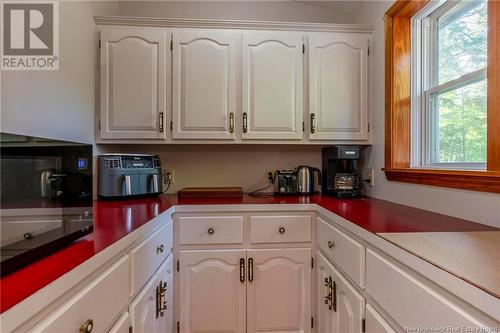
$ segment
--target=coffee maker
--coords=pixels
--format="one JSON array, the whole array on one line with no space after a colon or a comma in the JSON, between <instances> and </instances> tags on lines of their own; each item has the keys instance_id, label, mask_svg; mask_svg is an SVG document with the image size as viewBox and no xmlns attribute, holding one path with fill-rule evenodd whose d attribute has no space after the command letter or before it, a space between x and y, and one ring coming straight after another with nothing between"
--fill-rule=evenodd
<instances>
[{"instance_id":1,"label":"coffee maker","mask_svg":"<svg viewBox=\"0 0 500 333\"><path fill-rule=\"evenodd\" d=\"M363 185L363 181L358 166L358 162L361 157L361 146L334 146L330 147L326 147L322 149L322 166L323 172L322 193L334 196L338 198L356 198L361 196Z\"/></svg>"}]
</instances>

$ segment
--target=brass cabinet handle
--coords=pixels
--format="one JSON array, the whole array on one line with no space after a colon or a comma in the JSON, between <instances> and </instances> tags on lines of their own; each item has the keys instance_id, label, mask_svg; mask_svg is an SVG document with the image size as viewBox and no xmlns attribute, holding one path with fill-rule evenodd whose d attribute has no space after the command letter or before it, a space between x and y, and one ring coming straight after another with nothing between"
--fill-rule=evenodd
<instances>
[{"instance_id":1,"label":"brass cabinet handle","mask_svg":"<svg viewBox=\"0 0 500 333\"><path fill-rule=\"evenodd\" d=\"M334 312L337 312L337 296L336 283L337 282L333 281L333 285L332 288L333 288L332 292L333 298L333 302L332 307Z\"/></svg>"},{"instance_id":2,"label":"brass cabinet handle","mask_svg":"<svg viewBox=\"0 0 500 333\"><path fill-rule=\"evenodd\" d=\"M164 251L164 245L162 244L158 246L157 247L157 254L165 252Z\"/></svg>"},{"instance_id":3,"label":"brass cabinet handle","mask_svg":"<svg viewBox=\"0 0 500 333\"><path fill-rule=\"evenodd\" d=\"M234 133L235 125L234 118L234 114L232 111L229 115L229 127L230 133Z\"/></svg>"},{"instance_id":4,"label":"brass cabinet handle","mask_svg":"<svg viewBox=\"0 0 500 333\"><path fill-rule=\"evenodd\" d=\"M250 283L253 282L253 258L249 258L248 261L248 280Z\"/></svg>"},{"instance_id":5,"label":"brass cabinet handle","mask_svg":"<svg viewBox=\"0 0 500 333\"><path fill-rule=\"evenodd\" d=\"M160 317L159 316L163 317L164 315L165 310L167 310L167 282L164 282L160 280L159 284L156 288L156 318Z\"/></svg>"},{"instance_id":6,"label":"brass cabinet handle","mask_svg":"<svg viewBox=\"0 0 500 333\"><path fill-rule=\"evenodd\" d=\"M207 232L209 235L215 234L213 233L215 232L213 228L209 228Z\"/></svg>"},{"instance_id":7,"label":"brass cabinet handle","mask_svg":"<svg viewBox=\"0 0 500 333\"><path fill-rule=\"evenodd\" d=\"M80 333L88 333L92 332L94 326L93 321L92 319L88 319L79 329Z\"/></svg>"},{"instance_id":8,"label":"brass cabinet handle","mask_svg":"<svg viewBox=\"0 0 500 333\"><path fill-rule=\"evenodd\" d=\"M247 133L248 127L248 123L247 125L248 120L248 116L246 112L243 112L243 133Z\"/></svg>"},{"instance_id":9,"label":"brass cabinet handle","mask_svg":"<svg viewBox=\"0 0 500 333\"><path fill-rule=\"evenodd\" d=\"M243 283L245 282L245 262L244 258L240 258L240 282Z\"/></svg>"},{"instance_id":10,"label":"brass cabinet handle","mask_svg":"<svg viewBox=\"0 0 500 333\"><path fill-rule=\"evenodd\" d=\"M279 231L280 234L284 234L286 230L285 229L284 227L280 227L278 231Z\"/></svg>"},{"instance_id":11,"label":"brass cabinet handle","mask_svg":"<svg viewBox=\"0 0 500 333\"><path fill-rule=\"evenodd\" d=\"M326 293L325 300L325 304L328 305L328 308L330 311L334 309L333 299L334 301L333 291L332 284L333 286L332 277L330 276L327 278L325 278L325 284L327 295Z\"/></svg>"},{"instance_id":12,"label":"brass cabinet handle","mask_svg":"<svg viewBox=\"0 0 500 333\"><path fill-rule=\"evenodd\" d=\"M315 122L315 120L316 118L314 113L311 113L310 116L310 130L311 134L314 134L316 129Z\"/></svg>"},{"instance_id":13,"label":"brass cabinet handle","mask_svg":"<svg viewBox=\"0 0 500 333\"><path fill-rule=\"evenodd\" d=\"M159 132L161 132L161 134L164 130L164 114L165 113L161 112L159 114Z\"/></svg>"},{"instance_id":14,"label":"brass cabinet handle","mask_svg":"<svg viewBox=\"0 0 500 333\"><path fill-rule=\"evenodd\" d=\"M330 249L334 247L334 242L332 241L328 241L327 245Z\"/></svg>"}]
</instances>

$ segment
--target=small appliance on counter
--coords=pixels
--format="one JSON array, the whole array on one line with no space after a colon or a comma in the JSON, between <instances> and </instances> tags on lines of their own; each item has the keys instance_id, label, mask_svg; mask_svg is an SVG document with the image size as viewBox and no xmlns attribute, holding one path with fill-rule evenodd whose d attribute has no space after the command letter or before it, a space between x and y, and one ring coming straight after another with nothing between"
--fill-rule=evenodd
<instances>
[{"instance_id":1,"label":"small appliance on counter","mask_svg":"<svg viewBox=\"0 0 500 333\"><path fill-rule=\"evenodd\" d=\"M91 233L93 228L92 167L92 145L6 133L0 133L0 167L1 177L0 200L1 204L0 215L1 231L0 248L1 260L0 271L2 276L55 251L77 239Z\"/></svg>"},{"instance_id":2,"label":"small appliance on counter","mask_svg":"<svg viewBox=\"0 0 500 333\"><path fill-rule=\"evenodd\" d=\"M318 185L321 185L321 170L317 168L308 166L300 166L297 168L298 186L298 194L304 195L309 194L313 194L315 191L315 187L314 174L317 173L317 181Z\"/></svg>"},{"instance_id":3,"label":"small appliance on counter","mask_svg":"<svg viewBox=\"0 0 500 333\"><path fill-rule=\"evenodd\" d=\"M162 193L162 186L161 163L158 155L140 154L104 154L98 156L98 165L99 169L98 182L98 194L100 198L125 198L150 195L157 195Z\"/></svg>"},{"instance_id":4,"label":"small appliance on counter","mask_svg":"<svg viewBox=\"0 0 500 333\"><path fill-rule=\"evenodd\" d=\"M357 164L361 157L361 146L334 146L332 147L326 147L322 149L322 160L323 178L322 193L332 195L338 198L356 198L361 196L363 185L363 181Z\"/></svg>"},{"instance_id":5,"label":"small appliance on counter","mask_svg":"<svg viewBox=\"0 0 500 333\"><path fill-rule=\"evenodd\" d=\"M293 170L277 170L274 177L275 187L275 195L289 195L298 193L297 172Z\"/></svg>"}]
</instances>

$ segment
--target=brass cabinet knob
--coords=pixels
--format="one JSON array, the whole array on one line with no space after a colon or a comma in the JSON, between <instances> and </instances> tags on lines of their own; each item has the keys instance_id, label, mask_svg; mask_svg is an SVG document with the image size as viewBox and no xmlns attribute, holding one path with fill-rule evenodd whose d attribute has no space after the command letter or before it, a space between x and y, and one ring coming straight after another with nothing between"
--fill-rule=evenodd
<instances>
[{"instance_id":1,"label":"brass cabinet knob","mask_svg":"<svg viewBox=\"0 0 500 333\"><path fill-rule=\"evenodd\" d=\"M279 233L282 234L284 234L286 230L285 229L284 227L280 227L279 229Z\"/></svg>"},{"instance_id":2,"label":"brass cabinet knob","mask_svg":"<svg viewBox=\"0 0 500 333\"><path fill-rule=\"evenodd\" d=\"M213 228L209 228L207 232L208 232L209 236L210 235L214 234L214 229Z\"/></svg>"},{"instance_id":3,"label":"brass cabinet knob","mask_svg":"<svg viewBox=\"0 0 500 333\"><path fill-rule=\"evenodd\" d=\"M162 244L158 246L157 247L157 254L162 253L163 253L164 249L164 245Z\"/></svg>"},{"instance_id":4,"label":"brass cabinet knob","mask_svg":"<svg viewBox=\"0 0 500 333\"><path fill-rule=\"evenodd\" d=\"M327 246L329 247L327 248L331 248L330 249L334 247L334 243L332 241L328 241Z\"/></svg>"},{"instance_id":5,"label":"brass cabinet knob","mask_svg":"<svg viewBox=\"0 0 500 333\"><path fill-rule=\"evenodd\" d=\"M93 321L92 319L88 319L81 327L80 325L80 330L79 328L80 333L88 333L92 332L94 325L93 326Z\"/></svg>"}]
</instances>

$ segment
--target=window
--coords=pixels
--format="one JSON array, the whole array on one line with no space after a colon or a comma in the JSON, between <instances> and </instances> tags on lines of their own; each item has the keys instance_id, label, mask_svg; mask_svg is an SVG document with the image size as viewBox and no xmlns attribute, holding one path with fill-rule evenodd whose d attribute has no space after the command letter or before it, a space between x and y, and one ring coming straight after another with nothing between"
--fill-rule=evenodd
<instances>
[{"instance_id":1,"label":"window","mask_svg":"<svg viewBox=\"0 0 500 333\"><path fill-rule=\"evenodd\" d=\"M500 0L469 0L465 1L425 0L415 1L397 0L385 14L385 165L383 169L389 181L394 181L500 193Z\"/></svg>"},{"instance_id":2,"label":"window","mask_svg":"<svg viewBox=\"0 0 500 333\"><path fill-rule=\"evenodd\" d=\"M487 80L486 76L487 60L487 0L482 0L468 1L448 1L432 2L413 17L412 32L412 81L413 85L412 100L413 115L412 120L412 136L413 148L411 165L415 167L424 167L454 169L470 169L485 170L487 158Z\"/></svg>"}]
</instances>

